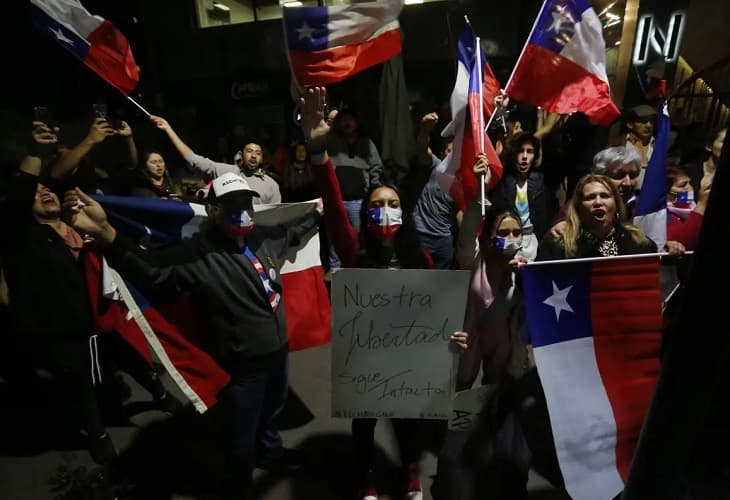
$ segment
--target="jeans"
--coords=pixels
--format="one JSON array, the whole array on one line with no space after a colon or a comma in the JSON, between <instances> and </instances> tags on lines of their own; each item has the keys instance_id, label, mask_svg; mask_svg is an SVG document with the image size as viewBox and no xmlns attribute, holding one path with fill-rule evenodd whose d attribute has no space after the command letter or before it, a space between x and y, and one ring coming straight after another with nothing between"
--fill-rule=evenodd
<instances>
[{"instance_id":1,"label":"jeans","mask_svg":"<svg viewBox=\"0 0 730 500\"><path fill-rule=\"evenodd\" d=\"M359 199L360 200L354 200L342 201L349 220L352 226L359 235L361 227L360 222L360 213L363 200ZM333 247L330 247L330 268L335 269L341 268L341 262Z\"/></svg>"},{"instance_id":2,"label":"jeans","mask_svg":"<svg viewBox=\"0 0 730 500\"><path fill-rule=\"evenodd\" d=\"M242 499L251 498L252 473L258 458L279 453L283 445L278 429L278 418L283 409L288 389L288 355L284 360L266 369L251 373L232 373L230 382L224 391L221 403L225 405L226 424L225 443L228 466L228 479L230 483L226 486L231 498Z\"/></svg>"},{"instance_id":3,"label":"jeans","mask_svg":"<svg viewBox=\"0 0 730 500\"><path fill-rule=\"evenodd\" d=\"M450 233L448 236L435 236L423 233L419 233L419 238L424 249L428 250L434 262L434 269L450 269L453 261L454 253L453 237Z\"/></svg>"}]
</instances>

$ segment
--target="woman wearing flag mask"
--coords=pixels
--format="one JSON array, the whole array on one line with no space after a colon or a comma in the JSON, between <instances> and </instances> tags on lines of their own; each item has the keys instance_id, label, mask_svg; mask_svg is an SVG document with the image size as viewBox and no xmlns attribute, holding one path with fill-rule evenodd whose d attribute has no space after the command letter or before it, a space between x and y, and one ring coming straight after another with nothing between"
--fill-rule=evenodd
<instances>
[{"instance_id":1,"label":"woman wearing flag mask","mask_svg":"<svg viewBox=\"0 0 730 500\"><path fill-rule=\"evenodd\" d=\"M671 241L677 241L681 243L689 250L693 250L696 246L705 211L709 197L711 184L714 174L707 174L701 179L699 192L695 197L695 192L692 187L689 170L681 166L669 166L667 170L667 239Z\"/></svg>"},{"instance_id":2,"label":"woman wearing flag mask","mask_svg":"<svg viewBox=\"0 0 730 500\"><path fill-rule=\"evenodd\" d=\"M434 267L430 256L421 246L410 209L402 206L402 196L397 187L385 184L371 187L365 196L360 213L361 229L359 235L349 222L332 164L328 157L325 145L336 111L326 112L327 97L325 87L309 88L302 101L302 127L311 158L317 186L322 197L325 211L325 223L343 267L394 269L426 269ZM420 453L421 421L416 419L391 419L400 450L408 500L419 500L423 498L417 465ZM352 429L356 459L356 471L360 498L367 500L377 500L378 494L373 475L374 435L377 419L355 418L352 423ZM456 332L450 337L462 350L466 348L467 335L463 332Z\"/></svg>"},{"instance_id":3,"label":"woman wearing flag mask","mask_svg":"<svg viewBox=\"0 0 730 500\"><path fill-rule=\"evenodd\" d=\"M457 377L456 391L470 390L481 368L483 373L482 384L497 384L497 391L482 411L480 423L473 432L452 431L448 433L445 443L439 453L437 478L434 493L435 498L463 499L498 498L520 498L526 495L527 476L530 466L529 453L511 404L513 398L511 388L534 364L528 351L524 304L516 268L529 260L517 254L523 243L522 223L518 214L491 206L482 220L479 200L475 199L465 212L460 228L457 246L457 262L460 268L472 271L464 327L470 340L467 350L460 359ZM488 170L486 159L479 157L473 171L479 177Z\"/></svg>"}]
</instances>

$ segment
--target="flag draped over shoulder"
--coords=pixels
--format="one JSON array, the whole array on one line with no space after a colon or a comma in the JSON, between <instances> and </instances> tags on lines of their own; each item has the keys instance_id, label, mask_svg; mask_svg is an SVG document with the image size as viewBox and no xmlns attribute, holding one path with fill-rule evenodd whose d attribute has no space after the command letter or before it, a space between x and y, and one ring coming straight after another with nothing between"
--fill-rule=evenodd
<instances>
[{"instance_id":1,"label":"flag draped over shoulder","mask_svg":"<svg viewBox=\"0 0 730 500\"><path fill-rule=\"evenodd\" d=\"M371 2L323 7L287 7L283 9L284 34L292 73L301 87L324 85L341 81L370 67L385 61L401 52L401 37L398 17L403 5L403 0L389 0L385 2Z\"/></svg>"},{"instance_id":2,"label":"flag draped over shoulder","mask_svg":"<svg viewBox=\"0 0 730 500\"><path fill-rule=\"evenodd\" d=\"M442 132L442 137L453 137L452 151L437 167L437 179L442 190L450 195L460 209L466 211L467 206L479 190L478 180L472 171L477 155L485 153L492 173L487 190L492 189L501 179L503 168L500 160L485 130L486 122L494 111L494 99L499 90L499 84L487 62L484 52L476 43L477 39L471 25L467 24L459 39L457 62L457 77L450 101L452 119ZM483 112L479 113L481 104Z\"/></svg>"},{"instance_id":3,"label":"flag draped over shoulder","mask_svg":"<svg viewBox=\"0 0 730 500\"><path fill-rule=\"evenodd\" d=\"M654 148L646 170L641 192L636 208L633 223L640 228L656 243L658 248L664 248L667 238L667 161L671 123L666 102L659 105L657 117L657 130Z\"/></svg>"},{"instance_id":4,"label":"flag draped over shoulder","mask_svg":"<svg viewBox=\"0 0 730 500\"><path fill-rule=\"evenodd\" d=\"M98 256L92 253L87 255L86 264L89 287L99 330L116 330L149 361L152 350L168 371L177 385L201 413L213 405L218 392L227 382L229 377L206 352L205 329L199 327L197 307L186 297L173 297L168 303L151 302ZM321 265L318 233L314 233L297 247L291 248L280 271L290 352L327 343L330 339L331 310ZM119 230L150 241L173 242L196 233L206 216L204 206L176 201L113 196L96 197L104 208L112 224ZM291 204L255 206L257 226L283 225L313 209L313 202Z\"/></svg>"},{"instance_id":5,"label":"flag draped over shoulder","mask_svg":"<svg viewBox=\"0 0 730 500\"><path fill-rule=\"evenodd\" d=\"M545 393L559 463L568 493L574 498L584 500L604 500L613 498L623 490L644 419L651 399L660 367L659 359L662 322L658 256L637 256L626 258L607 258L558 261L525 266L522 271L528 322L537 368Z\"/></svg>"},{"instance_id":6,"label":"flag draped over shoulder","mask_svg":"<svg viewBox=\"0 0 730 500\"><path fill-rule=\"evenodd\" d=\"M612 100L606 70L605 44L602 33L603 27L595 12L586 0L545 0L506 91L509 96L518 101L542 107L549 111L561 114L567 114L578 111L587 115L591 122L607 126L620 117L620 112Z\"/></svg>"},{"instance_id":7,"label":"flag draped over shoulder","mask_svg":"<svg viewBox=\"0 0 730 500\"><path fill-rule=\"evenodd\" d=\"M123 34L107 20L89 13L78 0L30 0L33 23L38 30L51 37L61 46L116 88L126 95L130 94L138 84L139 74L129 43Z\"/></svg>"}]
</instances>

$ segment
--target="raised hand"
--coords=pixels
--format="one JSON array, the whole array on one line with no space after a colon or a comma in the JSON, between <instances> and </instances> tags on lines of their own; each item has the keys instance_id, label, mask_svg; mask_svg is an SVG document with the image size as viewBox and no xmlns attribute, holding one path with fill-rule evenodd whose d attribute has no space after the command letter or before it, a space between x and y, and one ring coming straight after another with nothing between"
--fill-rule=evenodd
<instances>
[{"instance_id":1,"label":"raised hand","mask_svg":"<svg viewBox=\"0 0 730 500\"><path fill-rule=\"evenodd\" d=\"M480 176L484 175L484 181L485 185L489 185L491 178L491 172L488 161L485 155L479 155L476 159L473 167L473 171L475 175Z\"/></svg>"},{"instance_id":2,"label":"raised hand","mask_svg":"<svg viewBox=\"0 0 730 500\"><path fill-rule=\"evenodd\" d=\"M437 113L432 112L423 116L420 123L420 127L422 131L429 133L431 132L438 122L439 118Z\"/></svg>"},{"instance_id":3,"label":"raised hand","mask_svg":"<svg viewBox=\"0 0 730 500\"><path fill-rule=\"evenodd\" d=\"M65 193L62 205L63 220L75 229L82 234L88 234L93 236L106 243L112 243L116 235L114 228L109 225L106 214L100 204L77 188L76 188Z\"/></svg>"},{"instance_id":4,"label":"raised hand","mask_svg":"<svg viewBox=\"0 0 730 500\"><path fill-rule=\"evenodd\" d=\"M166 132L168 132L172 129L167 120L163 118L158 116L150 115L150 121L158 128Z\"/></svg>"},{"instance_id":5,"label":"raised hand","mask_svg":"<svg viewBox=\"0 0 730 500\"><path fill-rule=\"evenodd\" d=\"M131 137L132 135L132 130L128 123L125 121L121 121L121 125L119 129L117 130L117 134L123 137Z\"/></svg>"},{"instance_id":6,"label":"raised hand","mask_svg":"<svg viewBox=\"0 0 730 500\"><path fill-rule=\"evenodd\" d=\"M324 151L327 137L331 129L332 124L337 114L336 110L327 113L327 95L325 87L316 87L307 89L305 96L300 99L302 112L301 127L310 152L319 152Z\"/></svg>"},{"instance_id":7,"label":"raised hand","mask_svg":"<svg viewBox=\"0 0 730 500\"><path fill-rule=\"evenodd\" d=\"M495 97L494 102L495 108L506 108L509 104L509 98L506 94L505 89L500 89L498 94Z\"/></svg>"},{"instance_id":8,"label":"raised hand","mask_svg":"<svg viewBox=\"0 0 730 500\"><path fill-rule=\"evenodd\" d=\"M87 135L87 140L94 144L98 144L105 140L107 136L115 135L116 131L105 118L96 118L92 124Z\"/></svg>"},{"instance_id":9,"label":"raised hand","mask_svg":"<svg viewBox=\"0 0 730 500\"><path fill-rule=\"evenodd\" d=\"M53 130L44 123L39 121L32 121L33 129L31 134L34 142L40 145L54 144L58 142L57 134L60 129L56 126Z\"/></svg>"}]
</instances>

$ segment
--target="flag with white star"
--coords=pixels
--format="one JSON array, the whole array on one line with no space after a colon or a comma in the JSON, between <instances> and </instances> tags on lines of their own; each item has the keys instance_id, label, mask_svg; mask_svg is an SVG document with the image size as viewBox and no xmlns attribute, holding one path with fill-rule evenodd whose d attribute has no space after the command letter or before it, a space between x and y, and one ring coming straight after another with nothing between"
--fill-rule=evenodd
<instances>
[{"instance_id":1,"label":"flag with white star","mask_svg":"<svg viewBox=\"0 0 730 500\"><path fill-rule=\"evenodd\" d=\"M403 0L390 0L382 2L371 2L325 7L286 7L283 11L284 32L291 70L299 85L304 87L334 83L345 79L363 70L392 58L401 51L401 38L398 17L403 5Z\"/></svg>"},{"instance_id":2,"label":"flag with white star","mask_svg":"<svg viewBox=\"0 0 730 500\"><path fill-rule=\"evenodd\" d=\"M587 0L545 0L506 90L508 95L518 101L543 107L549 111L562 114L581 112L587 115L591 122L607 126L620 117L620 112L612 100L606 70L605 44L602 33L602 24Z\"/></svg>"},{"instance_id":3,"label":"flag with white star","mask_svg":"<svg viewBox=\"0 0 730 500\"><path fill-rule=\"evenodd\" d=\"M567 490L572 498L603 500L613 498L623 490L642 424L658 377L662 322L658 256L566 260L531 264L521 269L529 332L539 376L545 393L557 455Z\"/></svg>"},{"instance_id":4,"label":"flag with white star","mask_svg":"<svg viewBox=\"0 0 730 500\"><path fill-rule=\"evenodd\" d=\"M30 0L33 24L39 32L50 37L71 54L124 94L129 95L137 85L139 80L139 73L128 42L124 35L108 21L87 11L78 0Z\"/></svg>"}]
</instances>

